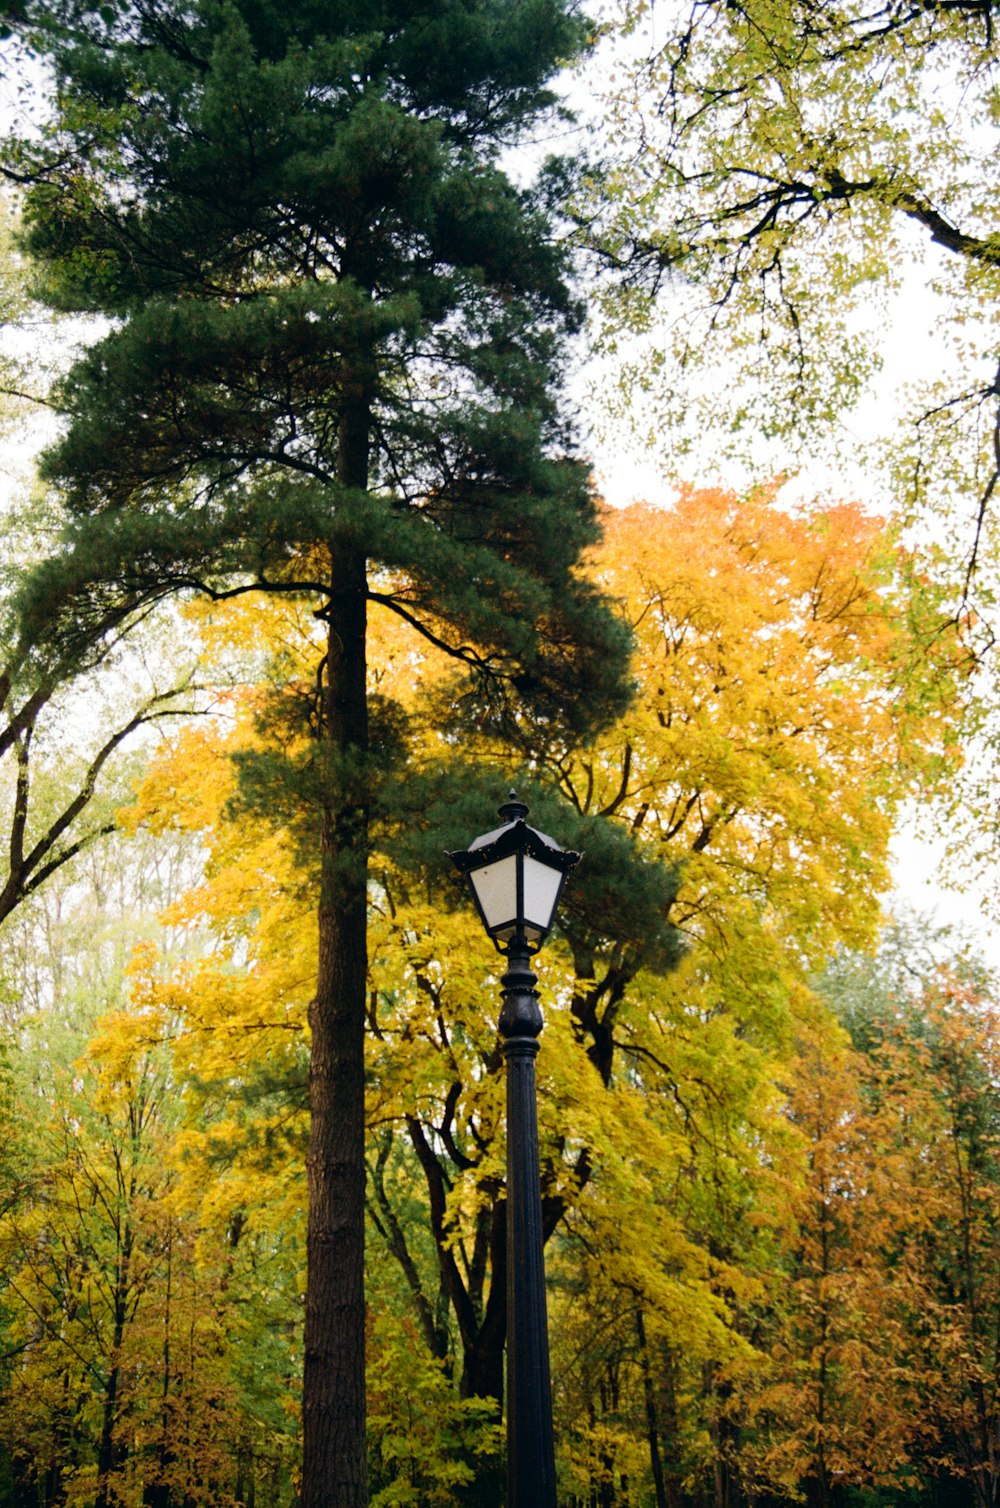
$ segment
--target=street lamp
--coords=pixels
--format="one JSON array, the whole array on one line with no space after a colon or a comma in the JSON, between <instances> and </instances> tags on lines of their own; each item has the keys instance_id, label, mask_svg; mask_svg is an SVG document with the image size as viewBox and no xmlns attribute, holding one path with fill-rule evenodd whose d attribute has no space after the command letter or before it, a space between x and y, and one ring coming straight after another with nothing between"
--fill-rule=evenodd
<instances>
[{"instance_id":1,"label":"street lamp","mask_svg":"<svg viewBox=\"0 0 1000 1508\"><path fill-rule=\"evenodd\" d=\"M504 825L475 839L466 851L449 855L469 881L484 928L508 961L502 980L502 1008L498 1024L507 1065L507 1508L556 1508L556 1491L546 1308L534 1061L543 1021L529 959L540 947L551 928L566 875L581 857L526 824L528 809L511 790L509 800L498 809Z\"/></svg>"}]
</instances>

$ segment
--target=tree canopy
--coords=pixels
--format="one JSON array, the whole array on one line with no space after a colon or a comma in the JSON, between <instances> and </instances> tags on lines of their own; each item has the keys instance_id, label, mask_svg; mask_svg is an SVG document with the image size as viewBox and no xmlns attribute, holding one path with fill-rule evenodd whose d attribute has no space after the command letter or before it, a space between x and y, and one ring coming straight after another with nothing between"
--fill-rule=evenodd
<instances>
[{"instance_id":1,"label":"tree canopy","mask_svg":"<svg viewBox=\"0 0 1000 1508\"><path fill-rule=\"evenodd\" d=\"M884 356L891 294L907 284L908 378L916 377L891 436L900 504L960 506L965 554L975 553L977 530L996 486L996 354L990 331L997 294L998 256L991 167L997 118L997 38L992 0L931 0L898 4L875 0L744 0L655 5L627 0L615 12L617 71L603 92L623 149L580 207L590 241L623 278L609 285L606 306L611 329L655 330L630 389L645 388L645 410L675 444L709 432L717 445L728 435L751 449L756 435L780 439L779 457L820 449L838 429L844 451L857 449L858 405L871 406L869 380Z\"/></svg>"}]
</instances>

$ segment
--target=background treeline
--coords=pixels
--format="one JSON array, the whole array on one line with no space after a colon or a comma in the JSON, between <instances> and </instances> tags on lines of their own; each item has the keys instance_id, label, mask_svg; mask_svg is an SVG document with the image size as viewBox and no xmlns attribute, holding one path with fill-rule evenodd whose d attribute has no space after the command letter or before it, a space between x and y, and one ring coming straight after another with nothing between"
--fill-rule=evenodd
<instances>
[{"instance_id":1,"label":"background treeline","mask_svg":"<svg viewBox=\"0 0 1000 1508\"><path fill-rule=\"evenodd\" d=\"M561 1501L569 1505L732 1505L797 1501L991 1503L996 1484L1000 1065L996 1007L984 972L916 925L890 930L872 959L893 816L902 800L952 778L967 675L957 641L941 632L939 596L884 526L856 506L789 512L768 488L747 496L690 490L672 508L613 511L588 570L616 598L635 635L635 703L595 745L540 738L515 777L543 828L561 795L559 840L588 850L542 970L547 1022L540 1064L544 1183ZM316 969L306 785L275 795L274 772L309 753L299 714L322 652L310 606L291 598L191 609L174 631L178 658L199 651L200 712L132 758L112 835L74 857L12 912L0 937L4 983L1 1490L12 1506L291 1504L298 1473L309 1001ZM438 712L451 693L447 660L373 610L369 630L380 668L371 693L408 709L411 771L424 805L382 810L370 897L371 970L367 1042L369 1443L373 1503L500 1503L503 1313L503 1080L494 1027L498 967L439 855L442 831L458 846L489 821L518 755L490 734L456 751ZM56 713L35 793L41 823L68 777ZM433 792L453 790L455 769L469 771L469 810L443 816ZM639 840L633 873L602 834L618 824Z\"/></svg>"}]
</instances>

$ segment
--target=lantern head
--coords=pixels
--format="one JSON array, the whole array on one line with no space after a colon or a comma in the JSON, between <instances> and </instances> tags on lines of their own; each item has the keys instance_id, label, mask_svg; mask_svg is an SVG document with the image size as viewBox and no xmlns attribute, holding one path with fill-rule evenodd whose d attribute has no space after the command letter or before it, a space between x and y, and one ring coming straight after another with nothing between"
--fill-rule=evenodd
<instances>
[{"instance_id":1,"label":"lantern head","mask_svg":"<svg viewBox=\"0 0 1000 1508\"><path fill-rule=\"evenodd\" d=\"M567 872L580 861L581 854L561 849L553 840L525 823L528 810L511 789L509 800L498 810L504 825L473 840L467 851L449 854L458 869L468 878L478 910L486 930L499 949L520 935L532 951L538 950L551 928Z\"/></svg>"}]
</instances>

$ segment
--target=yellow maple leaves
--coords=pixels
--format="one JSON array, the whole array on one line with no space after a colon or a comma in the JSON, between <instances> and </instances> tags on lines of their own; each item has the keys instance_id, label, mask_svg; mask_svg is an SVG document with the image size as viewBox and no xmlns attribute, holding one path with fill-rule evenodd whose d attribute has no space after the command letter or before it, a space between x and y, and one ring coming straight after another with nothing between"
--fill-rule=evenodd
<instances>
[{"instance_id":1,"label":"yellow maple leaves","mask_svg":"<svg viewBox=\"0 0 1000 1508\"><path fill-rule=\"evenodd\" d=\"M607 539L596 565L602 584L624 599L636 636L639 696L601 758L576 760L566 783L578 798L597 808L611 804L655 841L686 857L677 913L681 922L706 933L735 892L756 903L763 919L789 914L782 928L804 953L821 956L834 931L859 940L869 934L886 881L886 846L893 810L910 785L956 754L947 719L949 684L954 710L954 679L943 648L933 668L945 674L936 707L914 697L920 650L907 619L918 607L904 558L880 524L853 504L812 515L788 513L765 491L740 500L728 493L687 491L669 513L639 506L606 516Z\"/></svg>"}]
</instances>

